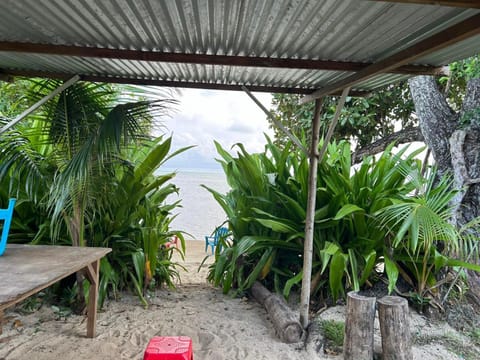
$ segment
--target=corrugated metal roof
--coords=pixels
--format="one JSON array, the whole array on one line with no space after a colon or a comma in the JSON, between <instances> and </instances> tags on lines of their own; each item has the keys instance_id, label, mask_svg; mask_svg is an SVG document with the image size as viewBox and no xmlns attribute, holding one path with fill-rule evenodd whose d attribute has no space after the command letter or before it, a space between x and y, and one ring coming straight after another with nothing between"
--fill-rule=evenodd
<instances>
[{"instance_id":1,"label":"corrugated metal roof","mask_svg":"<svg viewBox=\"0 0 480 360\"><path fill-rule=\"evenodd\" d=\"M0 41L183 53L297 59L313 59L372 63L391 55L480 12L479 10L437 6L386 3L375 1L350 0L137 0L2 0L0 4ZM348 71L331 71L191 64L25 53L0 51L0 68L5 72L40 71L44 72L143 79L215 83L316 89L351 75ZM476 54L480 48L480 37L476 36L458 44L416 60L415 64L440 65ZM357 86L357 90L368 90L405 77L397 74L377 75Z\"/></svg>"}]
</instances>

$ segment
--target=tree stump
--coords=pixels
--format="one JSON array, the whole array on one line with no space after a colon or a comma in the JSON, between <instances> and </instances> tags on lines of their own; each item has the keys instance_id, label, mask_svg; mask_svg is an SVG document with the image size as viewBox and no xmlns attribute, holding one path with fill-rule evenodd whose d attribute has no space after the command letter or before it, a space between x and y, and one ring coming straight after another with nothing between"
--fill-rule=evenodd
<instances>
[{"instance_id":1,"label":"tree stump","mask_svg":"<svg viewBox=\"0 0 480 360\"><path fill-rule=\"evenodd\" d=\"M347 295L347 301L344 345L343 350L345 360L359 360L357 359L368 360L373 359L374 353L374 331L375 307L376 297L367 297L360 295L356 292L349 292Z\"/></svg>"},{"instance_id":2,"label":"tree stump","mask_svg":"<svg viewBox=\"0 0 480 360\"><path fill-rule=\"evenodd\" d=\"M413 359L411 345L409 323L409 311L407 299L395 296L386 296L378 300L379 308L379 318L382 341L383 360L409 360Z\"/></svg>"},{"instance_id":3,"label":"tree stump","mask_svg":"<svg viewBox=\"0 0 480 360\"><path fill-rule=\"evenodd\" d=\"M272 293L266 289L263 285L258 282L255 282L251 289L252 294L257 301L265 307L271 319L275 329L281 340L287 343L294 343L299 342L303 339L304 331L298 319L298 315L294 314L282 297Z\"/></svg>"}]
</instances>

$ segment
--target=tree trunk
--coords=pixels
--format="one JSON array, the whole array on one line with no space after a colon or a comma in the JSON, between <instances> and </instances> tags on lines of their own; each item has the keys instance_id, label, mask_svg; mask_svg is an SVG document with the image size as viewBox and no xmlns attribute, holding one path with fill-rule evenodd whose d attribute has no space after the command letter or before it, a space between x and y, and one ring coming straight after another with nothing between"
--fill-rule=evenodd
<instances>
[{"instance_id":1,"label":"tree trunk","mask_svg":"<svg viewBox=\"0 0 480 360\"><path fill-rule=\"evenodd\" d=\"M439 90L433 77L429 76L421 76L411 79L409 83L417 115L419 119L420 127L427 145L431 150L440 174L453 174L455 188L460 190L453 202L453 223L459 228L480 215L480 79L470 80L467 85L467 89L462 108L459 112L455 112L448 104L444 96ZM470 288L474 293L474 297L480 301L480 288L478 276L469 276Z\"/></svg>"},{"instance_id":2,"label":"tree trunk","mask_svg":"<svg viewBox=\"0 0 480 360\"><path fill-rule=\"evenodd\" d=\"M383 360L409 360L413 359L411 347L409 320L409 314L408 301L403 298L395 296L386 296L378 300L379 318L382 342Z\"/></svg>"},{"instance_id":3,"label":"tree trunk","mask_svg":"<svg viewBox=\"0 0 480 360\"><path fill-rule=\"evenodd\" d=\"M360 295L356 292L349 292L347 295L347 301L344 346L343 351L345 360L365 359L366 360L373 359L374 351L374 331L375 307L376 297L367 297Z\"/></svg>"},{"instance_id":4,"label":"tree trunk","mask_svg":"<svg viewBox=\"0 0 480 360\"><path fill-rule=\"evenodd\" d=\"M251 289L251 293L257 301L265 307L272 320L275 329L281 340L287 343L294 343L299 342L303 339L304 331L298 320L298 316L292 311L281 297L275 294L270 293L261 283L255 282Z\"/></svg>"}]
</instances>

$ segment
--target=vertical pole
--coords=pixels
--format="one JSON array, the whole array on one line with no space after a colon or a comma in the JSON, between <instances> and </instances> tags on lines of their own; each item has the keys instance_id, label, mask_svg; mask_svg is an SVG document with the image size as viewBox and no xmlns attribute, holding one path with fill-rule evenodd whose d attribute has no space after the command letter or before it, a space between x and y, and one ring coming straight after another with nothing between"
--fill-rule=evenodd
<instances>
[{"instance_id":1,"label":"vertical pole","mask_svg":"<svg viewBox=\"0 0 480 360\"><path fill-rule=\"evenodd\" d=\"M327 147L330 141L333 134L335 128L337 124L346 100L346 98L348 95L350 88L345 88L342 93L341 97L336 107L336 111L334 117L331 122L328 129L327 133L324 139L324 142L320 151L319 156L319 161L321 161L323 157L326 152Z\"/></svg>"},{"instance_id":2,"label":"vertical pole","mask_svg":"<svg viewBox=\"0 0 480 360\"><path fill-rule=\"evenodd\" d=\"M98 304L99 282L99 275L100 259L97 259L86 267L86 275L90 283L89 300L87 310L87 338L94 338L96 334L97 302Z\"/></svg>"},{"instance_id":3,"label":"vertical pole","mask_svg":"<svg viewBox=\"0 0 480 360\"><path fill-rule=\"evenodd\" d=\"M309 157L310 158L309 169L308 197L306 218L305 231L304 251L303 256L303 274L301 292L300 317L300 323L305 330L309 323L309 308L312 266L313 248L313 241L314 221L316 194L317 174L319 154L318 151L320 123L320 116L323 99L317 99L315 102L315 109L312 127L311 143Z\"/></svg>"},{"instance_id":4,"label":"vertical pole","mask_svg":"<svg viewBox=\"0 0 480 360\"><path fill-rule=\"evenodd\" d=\"M329 142L333 134L334 129L338 121L350 88L345 88L337 105L335 115L330 124L320 152L318 152L320 121L320 113L322 102L317 99L315 103L315 112L312 127L312 135L310 152L308 196L305 231L304 251L303 258L304 259L300 307L300 322L303 327L307 328L309 321L308 317L311 288L312 258L313 256L313 240L316 192L318 163L321 161L325 153Z\"/></svg>"}]
</instances>

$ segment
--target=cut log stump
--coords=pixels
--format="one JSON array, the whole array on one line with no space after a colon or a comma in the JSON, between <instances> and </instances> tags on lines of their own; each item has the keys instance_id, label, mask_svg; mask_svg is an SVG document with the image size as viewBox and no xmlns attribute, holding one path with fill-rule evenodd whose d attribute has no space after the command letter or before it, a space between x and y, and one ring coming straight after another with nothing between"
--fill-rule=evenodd
<instances>
[{"instance_id":1,"label":"cut log stump","mask_svg":"<svg viewBox=\"0 0 480 360\"><path fill-rule=\"evenodd\" d=\"M302 341L304 335L304 331L298 319L298 315L293 313L282 297L272 293L259 282L255 282L251 289L251 293L257 301L265 307L272 320L272 322L277 333L281 340L287 343L294 343Z\"/></svg>"},{"instance_id":2,"label":"cut log stump","mask_svg":"<svg viewBox=\"0 0 480 360\"><path fill-rule=\"evenodd\" d=\"M410 338L408 301L403 298L395 296L386 296L378 300L379 321L382 340L383 360L409 360L413 359Z\"/></svg>"},{"instance_id":3,"label":"cut log stump","mask_svg":"<svg viewBox=\"0 0 480 360\"><path fill-rule=\"evenodd\" d=\"M349 292L347 295L347 300L345 332L343 352L345 360L369 360L373 359L374 353L374 331L375 307L376 297L367 297L360 295L356 292Z\"/></svg>"}]
</instances>

